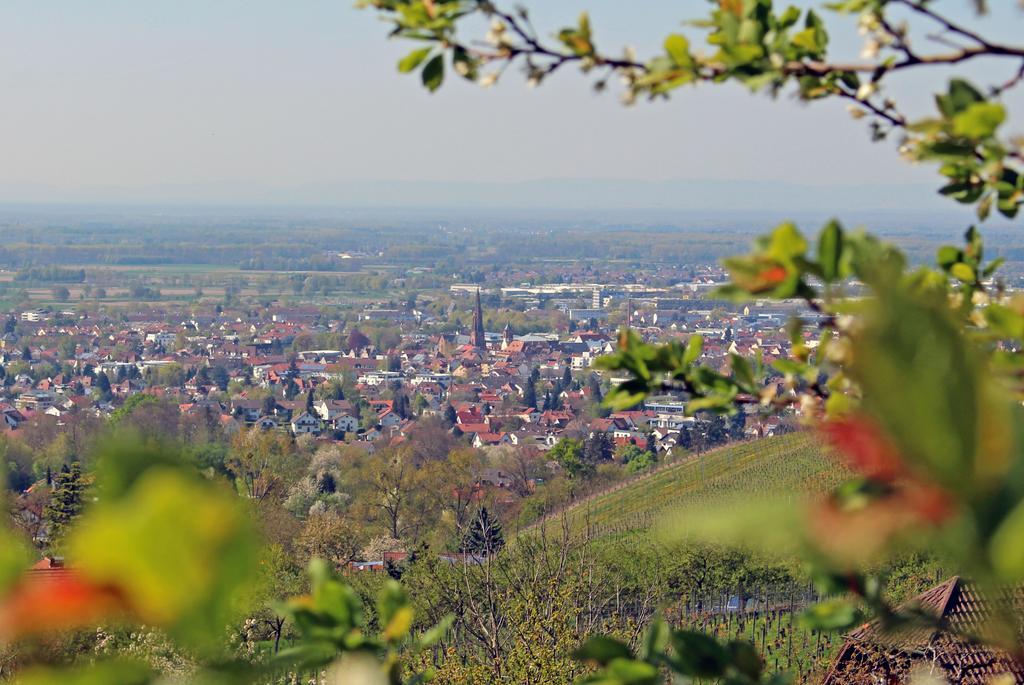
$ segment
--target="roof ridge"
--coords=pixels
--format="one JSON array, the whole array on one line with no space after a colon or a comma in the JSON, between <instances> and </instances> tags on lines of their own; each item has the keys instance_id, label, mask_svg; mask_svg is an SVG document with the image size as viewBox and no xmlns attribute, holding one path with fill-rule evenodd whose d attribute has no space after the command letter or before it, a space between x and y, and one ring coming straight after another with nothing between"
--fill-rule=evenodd
<instances>
[{"instance_id":1,"label":"roof ridge","mask_svg":"<svg viewBox=\"0 0 1024 685\"><path fill-rule=\"evenodd\" d=\"M961 588L962 580L960 576L955 575L938 587L943 587L943 585L948 585L943 594L939 607L939 618L945 617L952 606L953 598Z\"/></svg>"}]
</instances>

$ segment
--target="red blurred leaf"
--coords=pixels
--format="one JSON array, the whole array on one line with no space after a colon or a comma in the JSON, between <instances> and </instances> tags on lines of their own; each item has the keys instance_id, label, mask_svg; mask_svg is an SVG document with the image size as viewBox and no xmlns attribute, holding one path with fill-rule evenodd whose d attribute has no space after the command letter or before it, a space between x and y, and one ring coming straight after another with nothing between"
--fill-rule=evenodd
<instances>
[{"instance_id":1,"label":"red blurred leaf","mask_svg":"<svg viewBox=\"0 0 1024 685\"><path fill-rule=\"evenodd\" d=\"M125 615L129 610L123 594L116 586L92 583L73 570L64 569L60 571L41 574L29 570L0 603L0 641L8 641L29 635L95 625L105 620Z\"/></svg>"},{"instance_id":2,"label":"red blurred leaf","mask_svg":"<svg viewBox=\"0 0 1024 685\"><path fill-rule=\"evenodd\" d=\"M784 281L787 276L787 271L783 266L777 265L761 271L758 275L759 279L767 285L776 285Z\"/></svg>"},{"instance_id":3,"label":"red blurred leaf","mask_svg":"<svg viewBox=\"0 0 1024 685\"><path fill-rule=\"evenodd\" d=\"M896 447L873 421L863 415L827 421L822 428L826 440L838 450L850 468L874 480L889 482L907 473L904 463Z\"/></svg>"},{"instance_id":4,"label":"red blurred leaf","mask_svg":"<svg viewBox=\"0 0 1024 685\"><path fill-rule=\"evenodd\" d=\"M743 4L742 0L720 0L719 2L721 9L738 17L742 17L743 8Z\"/></svg>"},{"instance_id":5,"label":"red blurred leaf","mask_svg":"<svg viewBox=\"0 0 1024 685\"><path fill-rule=\"evenodd\" d=\"M941 488L914 480L902 480L887 493L859 507L850 508L837 498L832 497L813 506L807 516L809 532L816 548L834 561L850 568L857 568L876 561L880 554L896 542L914 531L921 531L938 525L949 519L955 511L954 500Z\"/></svg>"}]
</instances>

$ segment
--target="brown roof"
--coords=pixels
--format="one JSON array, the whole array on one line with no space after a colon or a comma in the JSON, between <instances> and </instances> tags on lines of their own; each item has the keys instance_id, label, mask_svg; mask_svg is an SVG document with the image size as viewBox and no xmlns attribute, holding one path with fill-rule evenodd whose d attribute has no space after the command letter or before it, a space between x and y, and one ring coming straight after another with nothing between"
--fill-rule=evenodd
<instances>
[{"instance_id":1,"label":"brown roof","mask_svg":"<svg viewBox=\"0 0 1024 685\"><path fill-rule=\"evenodd\" d=\"M885 630L877 620L863 625L850 634L822 685L886 685L909 682L911 673L918 667L943 676L950 685L987 685L995 676L1010 675L1015 683L1024 683L1024 664L1014 661L1005 651L971 642L956 633L976 635L986 630L996 611L1006 611L1016 626L1018 636L1022 635L1021 619L1024 614L1024 588L1000 591L987 595L958 577L953 577L904 605L901 610L918 609L923 613L940 619L949 626L949 630L942 630L918 621L904 628Z\"/></svg>"}]
</instances>

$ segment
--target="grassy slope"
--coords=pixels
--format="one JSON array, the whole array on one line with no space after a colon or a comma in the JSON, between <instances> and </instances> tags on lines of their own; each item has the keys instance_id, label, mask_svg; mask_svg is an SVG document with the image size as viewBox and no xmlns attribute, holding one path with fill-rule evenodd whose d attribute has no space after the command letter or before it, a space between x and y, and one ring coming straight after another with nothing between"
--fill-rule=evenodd
<instances>
[{"instance_id":1,"label":"grassy slope","mask_svg":"<svg viewBox=\"0 0 1024 685\"><path fill-rule=\"evenodd\" d=\"M613 490L590 498L575 505L566 512L575 526L589 522L596 532L648 528L656 518L656 514L670 508L697 506L704 502L748 492L791 497L798 493L819 492L839 482L843 470L826 456L821 446L806 434L793 434L730 445L664 468L652 474L629 482Z\"/></svg>"}]
</instances>

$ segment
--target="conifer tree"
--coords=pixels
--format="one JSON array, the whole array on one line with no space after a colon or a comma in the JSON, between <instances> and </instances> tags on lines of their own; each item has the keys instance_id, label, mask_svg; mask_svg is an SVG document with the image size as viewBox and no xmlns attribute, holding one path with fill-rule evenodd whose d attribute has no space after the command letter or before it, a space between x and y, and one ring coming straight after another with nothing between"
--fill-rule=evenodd
<instances>
[{"instance_id":1,"label":"conifer tree","mask_svg":"<svg viewBox=\"0 0 1024 685\"><path fill-rule=\"evenodd\" d=\"M611 440L606 432L602 431L595 431L594 434L585 441L583 457L587 463L594 465L612 460L614 448Z\"/></svg>"},{"instance_id":2,"label":"conifer tree","mask_svg":"<svg viewBox=\"0 0 1024 685\"><path fill-rule=\"evenodd\" d=\"M537 407L537 398L535 385L531 376L531 379L527 381L523 395L523 402L526 407L536 409Z\"/></svg>"},{"instance_id":3,"label":"conifer tree","mask_svg":"<svg viewBox=\"0 0 1024 685\"><path fill-rule=\"evenodd\" d=\"M66 463L53 480L53 488L49 502L44 511L44 518L46 522L51 547L58 544L68 528L81 512L84 502L84 486L79 462L74 462L69 467Z\"/></svg>"},{"instance_id":4,"label":"conifer tree","mask_svg":"<svg viewBox=\"0 0 1024 685\"><path fill-rule=\"evenodd\" d=\"M103 401L109 401L112 397L110 381L105 372L100 372L96 377L96 386L99 392L99 399Z\"/></svg>"},{"instance_id":5,"label":"conifer tree","mask_svg":"<svg viewBox=\"0 0 1024 685\"><path fill-rule=\"evenodd\" d=\"M468 553L487 555L495 554L502 549L505 543L500 522L492 518L486 507L482 507L470 523L466 531L460 546L460 551Z\"/></svg>"}]
</instances>

